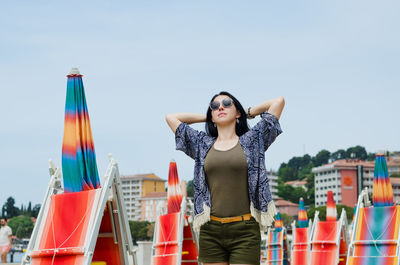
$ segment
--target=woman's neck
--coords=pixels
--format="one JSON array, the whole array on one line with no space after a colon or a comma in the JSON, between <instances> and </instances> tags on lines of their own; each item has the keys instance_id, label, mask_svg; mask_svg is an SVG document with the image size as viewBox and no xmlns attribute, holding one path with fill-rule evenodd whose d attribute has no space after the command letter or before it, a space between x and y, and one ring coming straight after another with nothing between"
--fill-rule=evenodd
<instances>
[{"instance_id":1,"label":"woman's neck","mask_svg":"<svg viewBox=\"0 0 400 265\"><path fill-rule=\"evenodd\" d=\"M220 125L217 125L218 135L217 140L222 141L227 141L237 139L238 137L236 133L235 126L237 125L234 123L224 126Z\"/></svg>"}]
</instances>

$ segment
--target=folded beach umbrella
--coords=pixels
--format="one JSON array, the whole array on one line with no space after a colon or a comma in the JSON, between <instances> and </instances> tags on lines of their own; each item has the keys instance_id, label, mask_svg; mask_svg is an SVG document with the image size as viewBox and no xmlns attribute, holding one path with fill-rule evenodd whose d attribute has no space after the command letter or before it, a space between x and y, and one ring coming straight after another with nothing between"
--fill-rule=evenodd
<instances>
[{"instance_id":1,"label":"folded beach umbrella","mask_svg":"<svg viewBox=\"0 0 400 265\"><path fill-rule=\"evenodd\" d=\"M374 174L373 185L373 202L374 206L393 206L393 192L392 187L389 176L385 156L383 155L377 155L375 162Z\"/></svg>"},{"instance_id":2,"label":"folded beach umbrella","mask_svg":"<svg viewBox=\"0 0 400 265\"><path fill-rule=\"evenodd\" d=\"M275 218L275 222L274 225L275 231L281 231L283 226L283 224L280 212L278 212Z\"/></svg>"},{"instance_id":3,"label":"folded beach umbrella","mask_svg":"<svg viewBox=\"0 0 400 265\"><path fill-rule=\"evenodd\" d=\"M169 166L168 187L168 214L172 213L179 212L182 200L183 195L179 184L179 179L177 170L177 166L175 161L171 161Z\"/></svg>"},{"instance_id":4,"label":"folded beach umbrella","mask_svg":"<svg viewBox=\"0 0 400 265\"><path fill-rule=\"evenodd\" d=\"M333 192L329 190L327 193L327 197L326 212L326 221L337 221L337 213L336 206L333 195Z\"/></svg>"},{"instance_id":5,"label":"folded beach umbrella","mask_svg":"<svg viewBox=\"0 0 400 265\"><path fill-rule=\"evenodd\" d=\"M301 228L308 227L307 213L306 212L303 198L300 198L299 206L298 219L298 228Z\"/></svg>"},{"instance_id":6,"label":"folded beach umbrella","mask_svg":"<svg viewBox=\"0 0 400 265\"><path fill-rule=\"evenodd\" d=\"M88 111L86 104L85 94L82 80L82 76L77 68L73 68L68 76L65 111L64 134L62 149L62 167L64 187L65 192L76 192L84 190L99 188L100 184L97 167L94 147Z\"/></svg>"}]
</instances>

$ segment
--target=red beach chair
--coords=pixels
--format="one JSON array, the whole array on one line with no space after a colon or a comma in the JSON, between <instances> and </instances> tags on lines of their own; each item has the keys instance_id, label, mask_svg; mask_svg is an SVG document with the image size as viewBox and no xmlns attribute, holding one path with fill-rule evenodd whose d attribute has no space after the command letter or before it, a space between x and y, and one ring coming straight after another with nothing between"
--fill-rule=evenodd
<instances>
[{"instance_id":1,"label":"red beach chair","mask_svg":"<svg viewBox=\"0 0 400 265\"><path fill-rule=\"evenodd\" d=\"M343 209L340 217L338 221L320 221L317 212L314 219L310 244L310 264L332 265L336 265L338 264L342 265L346 264L346 254L348 242L347 227L347 220L346 213Z\"/></svg>"},{"instance_id":2,"label":"red beach chair","mask_svg":"<svg viewBox=\"0 0 400 265\"><path fill-rule=\"evenodd\" d=\"M88 265L95 261L99 264L128 265L129 261L128 252L134 258L133 246L131 238L129 225L127 221L125 206L123 200L118 167L114 159L110 156L110 163L107 170L103 187L92 190L68 193L63 193L61 186L61 170L51 166L52 177L33 232L26 254L21 264L42 265Z\"/></svg>"},{"instance_id":3,"label":"red beach chair","mask_svg":"<svg viewBox=\"0 0 400 265\"><path fill-rule=\"evenodd\" d=\"M193 231L186 215L186 199L183 197L179 212L161 215L156 220L153 243L152 250L152 265L178 265L182 264L189 265L198 265L197 258L198 256L196 235Z\"/></svg>"},{"instance_id":4,"label":"red beach chair","mask_svg":"<svg viewBox=\"0 0 400 265\"><path fill-rule=\"evenodd\" d=\"M309 248L309 244L311 233L312 222L310 219L308 227L298 228L296 226L294 221L292 224L292 234L293 236L291 248L291 264L294 265L308 265Z\"/></svg>"}]
</instances>

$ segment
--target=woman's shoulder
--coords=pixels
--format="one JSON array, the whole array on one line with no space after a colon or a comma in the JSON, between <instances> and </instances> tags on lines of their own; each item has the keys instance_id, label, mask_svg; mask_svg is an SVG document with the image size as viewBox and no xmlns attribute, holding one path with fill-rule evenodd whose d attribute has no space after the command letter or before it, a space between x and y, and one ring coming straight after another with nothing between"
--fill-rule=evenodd
<instances>
[{"instance_id":1,"label":"woman's shoulder","mask_svg":"<svg viewBox=\"0 0 400 265\"><path fill-rule=\"evenodd\" d=\"M204 131L195 129L191 126L186 123L182 122L178 127L175 134L177 138L185 138L188 140L196 142L202 142L206 143L206 145L212 144L216 139L216 138L209 135Z\"/></svg>"}]
</instances>

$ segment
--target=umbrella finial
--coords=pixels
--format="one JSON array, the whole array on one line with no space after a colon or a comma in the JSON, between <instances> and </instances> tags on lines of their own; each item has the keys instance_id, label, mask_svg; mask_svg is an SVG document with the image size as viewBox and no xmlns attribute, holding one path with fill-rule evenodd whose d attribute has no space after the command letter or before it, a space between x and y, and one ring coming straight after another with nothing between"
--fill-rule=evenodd
<instances>
[{"instance_id":1,"label":"umbrella finial","mask_svg":"<svg viewBox=\"0 0 400 265\"><path fill-rule=\"evenodd\" d=\"M386 152L385 150L377 150L379 151L375 154L378 156L383 156L387 153Z\"/></svg>"},{"instance_id":2,"label":"umbrella finial","mask_svg":"<svg viewBox=\"0 0 400 265\"><path fill-rule=\"evenodd\" d=\"M73 67L70 72L69 75L80 75L79 69L75 67Z\"/></svg>"}]
</instances>

